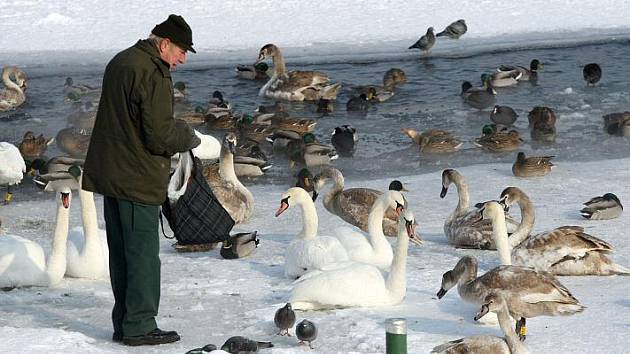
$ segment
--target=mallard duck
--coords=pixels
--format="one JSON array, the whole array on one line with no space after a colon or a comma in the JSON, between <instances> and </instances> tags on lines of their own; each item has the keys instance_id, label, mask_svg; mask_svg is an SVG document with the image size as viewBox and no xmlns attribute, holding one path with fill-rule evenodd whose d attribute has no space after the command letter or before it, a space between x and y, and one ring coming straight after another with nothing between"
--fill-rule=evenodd
<instances>
[{"instance_id":1,"label":"mallard duck","mask_svg":"<svg viewBox=\"0 0 630 354\"><path fill-rule=\"evenodd\" d=\"M596 63L592 63L585 65L583 69L583 75L584 79L587 83L587 85L594 85L598 82L599 82L602 76L602 70L600 66Z\"/></svg>"},{"instance_id":2,"label":"mallard duck","mask_svg":"<svg viewBox=\"0 0 630 354\"><path fill-rule=\"evenodd\" d=\"M83 84L75 84L73 79L71 77L67 77L65 81L63 90L65 97L66 101L76 101L81 99L85 95L99 91L99 88L94 87Z\"/></svg>"},{"instance_id":3,"label":"mallard duck","mask_svg":"<svg viewBox=\"0 0 630 354\"><path fill-rule=\"evenodd\" d=\"M388 100L395 95L394 94L393 87L390 88L388 87L376 85L369 85L365 86L358 86L353 89L357 94L366 96L367 101L374 102L383 102Z\"/></svg>"},{"instance_id":4,"label":"mallard duck","mask_svg":"<svg viewBox=\"0 0 630 354\"><path fill-rule=\"evenodd\" d=\"M388 89L392 90L398 86L403 84L407 82L406 76L405 72L401 69L397 68L392 68L385 72L383 79L383 86Z\"/></svg>"},{"instance_id":5,"label":"mallard duck","mask_svg":"<svg viewBox=\"0 0 630 354\"><path fill-rule=\"evenodd\" d=\"M89 133L93 128L96 120L97 110L98 104L94 105L89 101L83 104L77 109L67 116L67 120L68 124L83 133Z\"/></svg>"},{"instance_id":6,"label":"mallard duck","mask_svg":"<svg viewBox=\"0 0 630 354\"><path fill-rule=\"evenodd\" d=\"M436 37L434 33L434 27L429 27L425 35L421 36L419 40L409 47L408 49L412 49L416 48L421 50L426 54L430 53L431 49L435 43Z\"/></svg>"},{"instance_id":7,"label":"mallard duck","mask_svg":"<svg viewBox=\"0 0 630 354\"><path fill-rule=\"evenodd\" d=\"M511 71L503 72L498 72L491 74L482 74L481 77L482 82L487 82L490 86L495 87L504 87L513 86L518 84L518 80L522 77L522 73L516 69Z\"/></svg>"},{"instance_id":8,"label":"mallard duck","mask_svg":"<svg viewBox=\"0 0 630 354\"><path fill-rule=\"evenodd\" d=\"M305 191L310 193L314 191L314 184L313 186L314 177L311 171L307 168L302 168L295 176L297 179L295 186L296 187L300 187L305 190Z\"/></svg>"},{"instance_id":9,"label":"mallard duck","mask_svg":"<svg viewBox=\"0 0 630 354\"><path fill-rule=\"evenodd\" d=\"M28 131L24 134L23 138L18 147L21 154L25 160L32 160L39 157L46 151L48 146L54 141L54 138L45 138L41 133L37 138L32 131Z\"/></svg>"},{"instance_id":10,"label":"mallard duck","mask_svg":"<svg viewBox=\"0 0 630 354\"><path fill-rule=\"evenodd\" d=\"M208 109L207 113L211 112L212 109L217 109L221 110L225 109L230 110L232 109L232 106L230 102L225 99L223 94L221 91L215 90L212 94L208 101Z\"/></svg>"},{"instance_id":11,"label":"mallard duck","mask_svg":"<svg viewBox=\"0 0 630 354\"><path fill-rule=\"evenodd\" d=\"M614 113L608 114L603 116L604 122L604 129L608 134L629 137L630 135L630 112L628 111L621 113Z\"/></svg>"},{"instance_id":12,"label":"mallard duck","mask_svg":"<svg viewBox=\"0 0 630 354\"><path fill-rule=\"evenodd\" d=\"M173 97L176 102L179 101L185 101L187 98L188 93L187 90L185 82L181 81L178 81L173 84Z\"/></svg>"},{"instance_id":13,"label":"mallard duck","mask_svg":"<svg viewBox=\"0 0 630 354\"><path fill-rule=\"evenodd\" d=\"M279 152L286 152L289 145L292 141L302 141L302 134L294 131L277 129L266 140L272 144L272 149L274 153Z\"/></svg>"},{"instance_id":14,"label":"mallard duck","mask_svg":"<svg viewBox=\"0 0 630 354\"><path fill-rule=\"evenodd\" d=\"M246 222L251 216L254 206L254 198L251 192L238 180L234 167L234 155L237 144L237 136L233 133L229 132L223 137L219 161L218 168L210 168L204 167L203 174L213 192L222 205L228 212L236 224Z\"/></svg>"},{"instance_id":15,"label":"mallard duck","mask_svg":"<svg viewBox=\"0 0 630 354\"><path fill-rule=\"evenodd\" d=\"M224 241L220 253L223 258L228 259L234 259L246 257L254 252L260 242L257 236L257 230L252 232L238 233L230 236L228 240Z\"/></svg>"},{"instance_id":16,"label":"mallard duck","mask_svg":"<svg viewBox=\"0 0 630 354\"><path fill-rule=\"evenodd\" d=\"M206 123L207 118L204 112L204 108L200 106L196 106L194 110L190 111L185 111L178 114L175 118L179 119L184 121L190 125L200 125Z\"/></svg>"},{"instance_id":17,"label":"mallard duck","mask_svg":"<svg viewBox=\"0 0 630 354\"><path fill-rule=\"evenodd\" d=\"M536 106L529 112L528 117L532 140L546 142L551 142L555 141L556 131L555 125L556 121L556 116L553 110L550 107Z\"/></svg>"},{"instance_id":18,"label":"mallard duck","mask_svg":"<svg viewBox=\"0 0 630 354\"><path fill-rule=\"evenodd\" d=\"M338 127L337 127L332 131L331 142L333 146L340 156L347 157L352 157L354 153L355 145L358 140L355 128L350 125L343 125Z\"/></svg>"},{"instance_id":19,"label":"mallard duck","mask_svg":"<svg viewBox=\"0 0 630 354\"><path fill-rule=\"evenodd\" d=\"M612 193L607 193L602 196L595 197L584 203L585 207L580 212L584 218L592 220L606 220L618 218L621 214L623 210L623 207L618 197Z\"/></svg>"},{"instance_id":20,"label":"mallard duck","mask_svg":"<svg viewBox=\"0 0 630 354\"><path fill-rule=\"evenodd\" d=\"M253 80L268 80L271 75L271 71L269 66L265 62L261 62L254 65L238 65L235 69L238 77L242 79Z\"/></svg>"},{"instance_id":21,"label":"mallard duck","mask_svg":"<svg viewBox=\"0 0 630 354\"><path fill-rule=\"evenodd\" d=\"M7 191L4 198L4 204L8 204L12 198L11 186L20 183L23 178L23 175L26 171L25 161L21 155L19 149L10 143L6 142L0 142L0 161L3 161L0 165L0 186L7 186Z\"/></svg>"},{"instance_id":22,"label":"mallard duck","mask_svg":"<svg viewBox=\"0 0 630 354\"><path fill-rule=\"evenodd\" d=\"M482 130L482 136L474 140L475 145L492 152L500 152L513 151L519 148L522 142L520 135L517 130L494 130L491 125L485 125Z\"/></svg>"},{"instance_id":23,"label":"mallard duck","mask_svg":"<svg viewBox=\"0 0 630 354\"><path fill-rule=\"evenodd\" d=\"M257 142L255 143L260 143L267 140L267 138L273 134L276 128L269 125L252 123L242 122L238 127L239 141L244 141L249 140Z\"/></svg>"},{"instance_id":24,"label":"mallard duck","mask_svg":"<svg viewBox=\"0 0 630 354\"><path fill-rule=\"evenodd\" d=\"M364 94L368 101L384 102L394 96L394 90L397 86L406 82L406 75L401 69L393 68L385 72L383 79L383 85L374 85L358 86L353 89L358 95Z\"/></svg>"},{"instance_id":25,"label":"mallard duck","mask_svg":"<svg viewBox=\"0 0 630 354\"><path fill-rule=\"evenodd\" d=\"M271 125L274 129L287 130L297 132L302 134L311 132L314 130L317 123L313 119L305 118L296 118L284 117L281 115L274 115L271 119Z\"/></svg>"},{"instance_id":26,"label":"mallard duck","mask_svg":"<svg viewBox=\"0 0 630 354\"><path fill-rule=\"evenodd\" d=\"M312 133L305 133L300 140L291 140L287 145L287 149L286 153L292 165L297 164L305 165L308 169L315 166L326 165L331 164L331 161L337 159L338 156L335 150L332 146L320 143Z\"/></svg>"},{"instance_id":27,"label":"mallard duck","mask_svg":"<svg viewBox=\"0 0 630 354\"><path fill-rule=\"evenodd\" d=\"M556 120L556 116L554 112L551 108L542 106L536 106L529 112L528 117L528 121L530 126L537 122L545 122L551 126L555 126Z\"/></svg>"},{"instance_id":28,"label":"mallard duck","mask_svg":"<svg viewBox=\"0 0 630 354\"><path fill-rule=\"evenodd\" d=\"M231 112L227 111L226 110L225 114L215 115L211 113L206 115L206 124L209 130L233 130L238 127L239 123L243 116L243 115L234 116Z\"/></svg>"},{"instance_id":29,"label":"mallard duck","mask_svg":"<svg viewBox=\"0 0 630 354\"><path fill-rule=\"evenodd\" d=\"M276 45L272 44L267 44L260 49L258 63L268 58L272 58L274 66L273 75L269 80L260 90L259 95L274 99L282 99L292 101L297 101L310 100L315 101L321 98L331 99L335 99L341 87L341 84L331 84L328 75L315 71L287 71L282 53Z\"/></svg>"},{"instance_id":30,"label":"mallard duck","mask_svg":"<svg viewBox=\"0 0 630 354\"><path fill-rule=\"evenodd\" d=\"M530 67L529 69L525 67L521 66L513 65L502 65L497 68L497 71L502 72L510 72L515 70L519 71L522 75L519 79L519 81L536 81L538 76L538 70L542 70L543 64L537 59L533 59L530 63Z\"/></svg>"},{"instance_id":31,"label":"mallard duck","mask_svg":"<svg viewBox=\"0 0 630 354\"><path fill-rule=\"evenodd\" d=\"M534 156L526 157L524 152L518 152L517 158L512 167L513 174L518 177L539 177L548 174L555 166L550 160L556 156Z\"/></svg>"},{"instance_id":32,"label":"mallard duck","mask_svg":"<svg viewBox=\"0 0 630 354\"><path fill-rule=\"evenodd\" d=\"M238 138L238 143L235 149L233 158L234 162L234 170L237 177L256 177L264 175L267 170L273 166L269 163L267 157L261 149L257 141L244 138ZM208 176L212 173L209 172L213 170L218 173L219 167L218 163L207 165L204 169Z\"/></svg>"},{"instance_id":33,"label":"mallard duck","mask_svg":"<svg viewBox=\"0 0 630 354\"><path fill-rule=\"evenodd\" d=\"M84 160L79 158L75 158L66 156L56 156L46 160L39 158L33 160L28 167L31 171L37 171L37 175L43 175L52 174L58 172L67 172L73 166L83 166ZM79 188L78 179L76 184L71 185L71 189L75 190Z\"/></svg>"},{"instance_id":34,"label":"mallard duck","mask_svg":"<svg viewBox=\"0 0 630 354\"><path fill-rule=\"evenodd\" d=\"M495 105L496 101L496 92L491 86L484 83L485 86L482 88L475 88L467 81L462 82L462 90L461 95L465 103L473 107L481 110Z\"/></svg>"},{"instance_id":35,"label":"mallard duck","mask_svg":"<svg viewBox=\"0 0 630 354\"><path fill-rule=\"evenodd\" d=\"M461 147L462 143L454 137L451 133L437 129L429 129L421 133L420 133L413 129L403 127L402 132L411 138L413 142L417 144L421 152L426 153L432 153L436 154L443 153L451 153L457 151Z\"/></svg>"},{"instance_id":36,"label":"mallard duck","mask_svg":"<svg viewBox=\"0 0 630 354\"><path fill-rule=\"evenodd\" d=\"M325 114L328 113L333 112L334 108L333 100L322 98L321 97L318 101L316 113L323 113Z\"/></svg>"},{"instance_id":37,"label":"mallard duck","mask_svg":"<svg viewBox=\"0 0 630 354\"><path fill-rule=\"evenodd\" d=\"M2 72L2 78L5 88L0 91L0 112L15 109L23 104L26 100L25 91L27 87L28 78L22 70L14 66L4 66ZM11 81L11 76L14 76L15 82Z\"/></svg>"},{"instance_id":38,"label":"mallard duck","mask_svg":"<svg viewBox=\"0 0 630 354\"><path fill-rule=\"evenodd\" d=\"M84 133L73 127L69 127L61 130L57 133L55 140L57 145L61 151L73 157L83 158L86 156L91 136L90 134Z\"/></svg>"},{"instance_id":39,"label":"mallard duck","mask_svg":"<svg viewBox=\"0 0 630 354\"><path fill-rule=\"evenodd\" d=\"M350 99L347 103L346 106L347 111L360 112L364 112L368 110L369 108L368 97L365 93L361 93L359 96L355 96L351 98Z\"/></svg>"},{"instance_id":40,"label":"mallard duck","mask_svg":"<svg viewBox=\"0 0 630 354\"><path fill-rule=\"evenodd\" d=\"M498 125L506 126L510 126L514 124L518 117L518 115L510 106L505 106L495 105L490 115L491 121Z\"/></svg>"},{"instance_id":41,"label":"mallard duck","mask_svg":"<svg viewBox=\"0 0 630 354\"><path fill-rule=\"evenodd\" d=\"M467 32L467 26L464 19L460 19L448 25L442 32L435 35L438 37L446 36L452 39L458 39Z\"/></svg>"}]
</instances>

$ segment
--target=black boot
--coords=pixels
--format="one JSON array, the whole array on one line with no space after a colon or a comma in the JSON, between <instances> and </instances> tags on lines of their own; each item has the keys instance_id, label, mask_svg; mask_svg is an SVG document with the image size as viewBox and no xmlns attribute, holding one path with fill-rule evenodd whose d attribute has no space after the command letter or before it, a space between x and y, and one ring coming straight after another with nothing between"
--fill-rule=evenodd
<instances>
[{"instance_id":1,"label":"black boot","mask_svg":"<svg viewBox=\"0 0 630 354\"><path fill-rule=\"evenodd\" d=\"M174 331L164 331L158 328L157 328L144 335L134 336L124 336L122 339L123 344L130 346L151 345L156 345L170 343L175 342L180 340L180 336Z\"/></svg>"}]
</instances>

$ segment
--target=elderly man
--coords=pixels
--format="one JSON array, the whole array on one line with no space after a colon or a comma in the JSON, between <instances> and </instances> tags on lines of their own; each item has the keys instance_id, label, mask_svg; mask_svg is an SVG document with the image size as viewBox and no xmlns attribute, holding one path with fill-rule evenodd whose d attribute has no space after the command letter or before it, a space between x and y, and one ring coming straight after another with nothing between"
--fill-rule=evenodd
<instances>
[{"instance_id":1,"label":"elderly man","mask_svg":"<svg viewBox=\"0 0 630 354\"><path fill-rule=\"evenodd\" d=\"M104 73L101 98L84 167L82 188L104 195L104 210L109 251L110 278L115 301L112 316L114 332L113 339L132 346L171 343L181 339L176 331L161 331L156 325L160 295L160 270L158 225L159 207L166 198L169 177L170 157L177 152L185 152L201 143L188 124L173 119L173 90L170 72L187 60L187 50L194 53L191 29L181 16L170 15L167 20L155 26L150 37L117 54L108 64Z\"/></svg>"}]
</instances>

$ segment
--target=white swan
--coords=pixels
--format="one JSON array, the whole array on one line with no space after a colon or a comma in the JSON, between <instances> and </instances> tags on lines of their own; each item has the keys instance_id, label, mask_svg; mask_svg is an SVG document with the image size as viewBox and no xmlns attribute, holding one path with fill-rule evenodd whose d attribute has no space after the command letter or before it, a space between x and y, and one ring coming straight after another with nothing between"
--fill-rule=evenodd
<instances>
[{"instance_id":1,"label":"white swan","mask_svg":"<svg viewBox=\"0 0 630 354\"><path fill-rule=\"evenodd\" d=\"M390 272L386 276L375 266L362 263L350 263L345 266L329 270L317 271L312 274L306 274L303 279L298 280L291 293L289 301L294 310L317 310L333 308L389 306L396 305L402 302L406 294L406 274L407 252L410 237L415 234L415 220L412 212L405 209L400 218L396 249Z\"/></svg>"},{"instance_id":2,"label":"white swan","mask_svg":"<svg viewBox=\"0 0 630 354\"><path fill-rule=\"evenodd\" d=\"M221 149L221 143L214 137L210 135L203 134L195 130L195 134L201 139L201 143L196 147L192 149L194 155L201 159L215 159L219 158Z\"/></svg>"},{"instance_id":3,"label":"white swan","mask_svg":"<svg viewBox=\"0 0 630 354\"><path fill-rule=\"evenodd\" d=\"M302 212L303 226L301 231L287 248L285 256L285 276L294 279L299 277L308 271L320 269L327 264L346 261L349 259L346 251L338 239L328 236L317 236L318 223L318 219L315 206L308 193L303 189L299 187L294 187L289 189L282 195L281 204L276 213L276 217L280 215L291 206L296 205L301 206Z\"/></svg>"},{"instance_id":4,"label":"white swan","mask_svg":"<svg viewBox=\"0 0 630 354\"><path fill-rule=\"evenodd\" d=\"M27 286L54 286L62 279L66 269L66 242L69 224L69 210L71 198L71 190L66 182L76 183L70 173L57 173L45 175L48 179L46 186L47 190L54 190L59 193L56 199L57 203L56 221L52 243L52 250L47 259L41 246L34 242L18 236L4 235L0 237L0 288L7 288Z\"/></svg>"},{"instance_id":5,"label":"white swan","mask_svg":"<svg viewBox=\"0 0 630 354\"><path fill-rule=\"evenodd\" d=\"M535 220L535 210L529 198L523 191L516 187L508 187L501 194L501 203L508 207L515 203L519 204L521 210L522 222L515 232L508 239L505 233L496 233L497 241L507 245L499 249L502 264L507 264L511 261L517 265L528 266L540 270L548 271L556 275L610 275L619 274L630 275L630 269L624 267L614 263L607 255L613 251L613 247L607 242L584 232L584 228L577 226L562 226L553 230L530 236ZM488 218L496 218L492 213L488 213Z\"/></svg>"},{"instance_id":6,"label":"white swan","mask_svg":"<svg viewBox=\"0 0 630 354\"><path fill-rule=\"evenodd\" d=\"M457 187L459 199L456 209L447 218L444 223L444 232L449 243L457 247L462 248L497 249L492 236L492 223L488 220L479 223L480 215L476 209L469 210L469 200L468 187L466 181L460 173L453 169L445 169L442 174L442 190L440 196L443 199L446 195L450 184L454 183ZM507 217L508 227L508 231L513 231L519 225L513 220Z\"/></svg>"},{"instance_id":7,"label":"white swan","mask_svg":"<svg viewBox=\"0 0 630 354\"><path fill-rule=\"evenodd\" d=\"M10 189L11 186L20 183L26 170L25 162L18 148L10 143L6 142L0 142L0 161L2 162L0 165L0 186L7 186L7 191L4 198L4 203L7 204L12 200L12 193Z\"/></svg>"},{"instance_id":8,"label":"white swan","mask_svg":"<svg viewBox=\"0 0 630 354\"><path fill-rule=\"evenodd\" d=\"M485 316L489 311L496 313L500 327L504 335L503 338L494 336L486 335L471 336L448 342L434 348L431 353L436 354L482 353L485 354L530 354L530 352L519 339L512 327L511 320L507 305L504 301L494 301L491 299L487 299L474 319L478 320Z\"/></svg>"},{"instance_id":9,"label":"white swan","mask_svg":"<svg viewBox=\"0 0 630 354\"><path fill-rule=\"evenodd\" d=\"M24 103L26 98L24 92L27 86L27 79L26 74L21 70L14 66L5 66L2 71L2 78L5 88L0 91L0 112L15 109ZM10 79L11 75L16 79L15 83Z\"/></svg>"},{"instance_id":10,"label":"white swan","mask_svg":"<svg viewBox=\"0 0 630 354\"><path fill-rule=\"evenodd\" d=\"M81 210L83 226L82 230L78 228L73 228L68 237L66 258L67 260L66 275L71 277L80 278L97 279L105 277L109 274L109 260L108 249L105 231L98 228L96 208L93 193L80 189L78 192L81 203Z\"/></svg>"},{"instance_id":11,"label":"white swan","mask_svg":"<svg viewBox=\"0 0 630 354\"><path fill-rule=\"evenodd\" d=\"M392 248L383 231L383 218L387 209L392 208L398 215L404 208L405 200L400 192L391 190L382 194L377 198L372 207L368 217L368 232L367 239L363 232L359 232L352 228L348 227L340 227L335 230L335 236L341 243L346 250L350 259L356 262L360 262L376 266L380 269L386 271L390 268L393 258L393 253Z\"/></svg>"}]
</instances>

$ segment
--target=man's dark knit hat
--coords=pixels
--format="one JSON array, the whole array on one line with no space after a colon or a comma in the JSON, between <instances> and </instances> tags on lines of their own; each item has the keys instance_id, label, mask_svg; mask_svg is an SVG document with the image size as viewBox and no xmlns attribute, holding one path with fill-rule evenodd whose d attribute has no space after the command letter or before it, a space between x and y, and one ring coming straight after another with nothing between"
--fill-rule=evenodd
<instances>
[{"instance_id":1,"label":"man's dark knit hat","mask_svg":"<svg viewBox=\"0 0 630 354\"><path fill-rule=\"evenodd\" d=\"M151 33L162 38L169 38L174 43L184 49L196 53L192 46L193 45L192 38L192 31L191 29L182 16L171 14L165 21L155 26Z\"/></svg>"}]
</instances>

